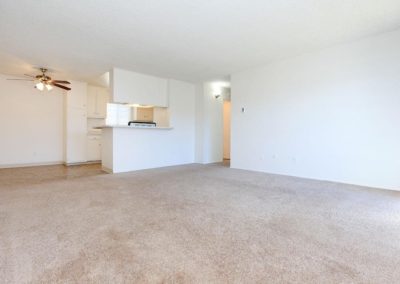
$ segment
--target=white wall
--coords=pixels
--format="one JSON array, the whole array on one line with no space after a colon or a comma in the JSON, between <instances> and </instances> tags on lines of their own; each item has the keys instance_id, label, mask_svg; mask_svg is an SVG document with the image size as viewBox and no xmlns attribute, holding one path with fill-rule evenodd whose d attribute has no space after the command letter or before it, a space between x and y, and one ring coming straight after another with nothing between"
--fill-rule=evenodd
<instances>
[{"instance_id":1,"label":"white wall","mask_svg":"<svg viewBox=\"0 0 400 284\"><path fill-rule=\"evenodd\" d=\"M178 158L175 164L193 163L195 158L195 127L196 123L195 104L195 85L181 81L173 80L169 80L169 110L170 126L174 128L171 132L171 137L168 144L171 150L176 153Z\"/></svg>"},{"instance_id":2,"label":"white wall","mask_svg":"<svg viewBox=\"0 0 400 284\"><path fill-rule=\"evenodd\" d=\"M223 159L223 100L222 96L216 99L213 93L213 82L206 82L200 89L198 86L197 99L197 111L196 115L197 119L197 137L198 143L196 149L197 157L196 161L200 163L210 163L221 162Z\"/></svg>"},{"instance_id":3,"label":"white wall","mask_svg":"<svg viewBox=\"0 0 400 284\"><path fill-rule=\"evenodd\" d=\"M203 84L199 84L195 85L195 162L198 163L203 163L203 153L204 121L204 101L203 103L204 97L204 88Z\"/></svg>"},{"instance_id":4,"label":"white wall","mask_svg":"<svg viewBox=\"0 0 400 284\"><path fill-rule=\"evenodd\" d=\"M231 167L341 182L392 189L400 189L400 31L398 31L336 47L271 64L262 68L254 69L232 75L232 138ZM241 107L245 107L245 113L241 113Z\"/></svg>"},{"instance_id":5,"label":"white wall","mask_svg":"<svg viewBox=\"0 0 400 284\"><path fill-rule=\"evenodd\" d=\"M151 129L129 128L103 128L102 147L103 166L116 173L143 169L185 164L193 163L195 159L195 85L180 81L170 80L169 85L169 103L170 125L171 129ZM112 142L108 141L112 138Z\"/></svg>"},{"instance_id":6,"label":"white wall","mask_svg":"<svg viewBox=\"0 0 400 284\"><path fill-rule=\"evenodd\" d=\"M62 91L55 88L50 92L45 91L41 92L33 88L33 82L27 81L10 81L5 78L13 78L13 76L0 75L0 167L20 165L61 163L63 159L63 98Z\"/></svg>"}]
</instances>

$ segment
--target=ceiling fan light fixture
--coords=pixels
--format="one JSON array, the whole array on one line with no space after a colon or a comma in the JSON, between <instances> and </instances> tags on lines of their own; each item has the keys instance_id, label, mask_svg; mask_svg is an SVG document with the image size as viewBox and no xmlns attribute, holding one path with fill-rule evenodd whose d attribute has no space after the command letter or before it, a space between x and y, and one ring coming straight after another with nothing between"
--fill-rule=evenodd
<instances>
[{"instance_id":1,"label":"ceiling fan light fixture","mask_svg":"<svg viewBox=\"0 0 400 284\"><path fill-rule=\"evenodd\" d=\"M6 79L9 80L23 80L32 81L35 85L34 87L40 91L41 91L45 90L50 91L55 87L68 91L70 91L71 87L64 86L72 84L68 81L64 80L54 80L49 76L46 75L47 69L45 68L40 68L40 71L43 73L35 76L33 75L23 74L26 76L31 78L27 79Z\"/></svg>"},{"instance_id":2,"label":"ceiling fan light fixture","mask_svg":"<svg viewBox=\"0 0 400 284\"><path fill-rule=\"evenodd\" d=\"M36 88L41 91L45 90L44 89L44 84L41 82L40 82L36 84Z\"/></svg>"}]
</instances>

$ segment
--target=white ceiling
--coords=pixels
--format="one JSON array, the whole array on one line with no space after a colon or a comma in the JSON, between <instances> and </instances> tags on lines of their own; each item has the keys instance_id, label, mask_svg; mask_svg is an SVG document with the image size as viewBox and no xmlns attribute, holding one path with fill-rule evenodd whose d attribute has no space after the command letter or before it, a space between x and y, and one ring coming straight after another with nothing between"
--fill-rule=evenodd
<instances>
[{"instance_id":1,"label":"white ceiling","mask_svg":"<svg viewBox=\"0 0 400 284\"><path fill-rule=\"evenodd\" d=\"M32 66L48 66L58 74L73 79L89 79L102 74L113 66L156 75L191 81L199 81L222 78L234 72L260 65L276 60L382 32L393 30L400 26L400 0L394 0L189 0L79 0L0 0L0 73L12 74L32 72Z\"/></svg>"}]
</instances>

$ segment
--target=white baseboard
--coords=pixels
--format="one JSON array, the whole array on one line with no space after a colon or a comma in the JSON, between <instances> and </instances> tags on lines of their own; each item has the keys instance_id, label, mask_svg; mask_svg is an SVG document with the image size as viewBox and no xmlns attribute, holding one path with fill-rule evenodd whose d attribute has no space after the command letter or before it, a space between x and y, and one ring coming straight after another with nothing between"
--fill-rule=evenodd
<instances>
[{"instance_id":1,"label":"white baseboard","mask_svg":"<svg viewBox=\"0 0 400 284\"><path fill-rule=\"evenodd\" d=\"M75 162L77 163L67 163L63 161L46 162L38 163L30 163L10 164L0 164L0 169L13 168L31 167L42 166L61 165L70 166L79 165L92 164L96 164L101 163L100 159L99 161Z\"/></svg>"},{"instance_id":2,"label":"white baseboard","mask_svg":"<svg viewBox=\"0 0 400 284\"><path fill-rule=\"evenodd\" d=\"M113 174L113 173L112 169L110 169L106 167L102 166L102 170L105 172L110 173L108 174Z\"/></svg>"},{"instance_id":3,"label":"white baseboard","mask_svg":"<svg viewBox=\"0 0 400 284\"><path fill-rule=\"evenodd\" d=\"M33 163L28 163L10 164L0 164L0 168L14 168L27 167L44 166L57 165L61 165L65 162L61 161L57 161L53 162L49 162Z\"/></svg>"},{"instance_id":4,"label":"white baseboard","mask_svg":"<svg viewBox=\"0 0 400 284\"><path fill-rule=\"evenodd\" d=\"M66 166L73 166L80 165L95 164L101 163L101 160L97 160L99 161L88 161L78 162L74 162L70 163L64 162L62 163Z\"/></svg>"}]
</instances>

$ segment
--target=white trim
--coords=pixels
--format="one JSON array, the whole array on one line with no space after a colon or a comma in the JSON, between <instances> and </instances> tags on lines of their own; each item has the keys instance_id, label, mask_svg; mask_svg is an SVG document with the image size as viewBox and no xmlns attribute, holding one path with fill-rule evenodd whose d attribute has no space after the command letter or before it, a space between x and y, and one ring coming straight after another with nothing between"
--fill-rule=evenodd
<instances>
[{"instance_id":1,"label":"white trim","mask_svg":"<svg viewBox=\"0 0 400 284\"><path fill-rule=\"evenodd\" d=\"M29 167L42 166L57 165L61 165L65 162L61 161L57 161L53 162L49 162L35 163L30 163L12 164L6 164L0 165L0 169L7 168L12 168Z\"/></svg>"},{"instance_id":2,"label":"white trim","mask_svg":"<svg viewBox=\"0 0 400 284\"><path fill-rule=\"evenodd\" d=\"M105 172L110 173L108 174L113 174L113 171L110 169L106 167L102 166L102 170Z\"/></svg>"},{"instance_id":3,"label":"white trim","mask_svg":"<svg viewBox=\"0 0 400 284\"><path fill-rule=\"evenodd\" d=\"M66 163L68 162L63 162L64 165L67 166L84 165L91 164L98 164L102 162L99 160L97 161L90 161L76 162Z\"/></svg>"}]
</instances>

